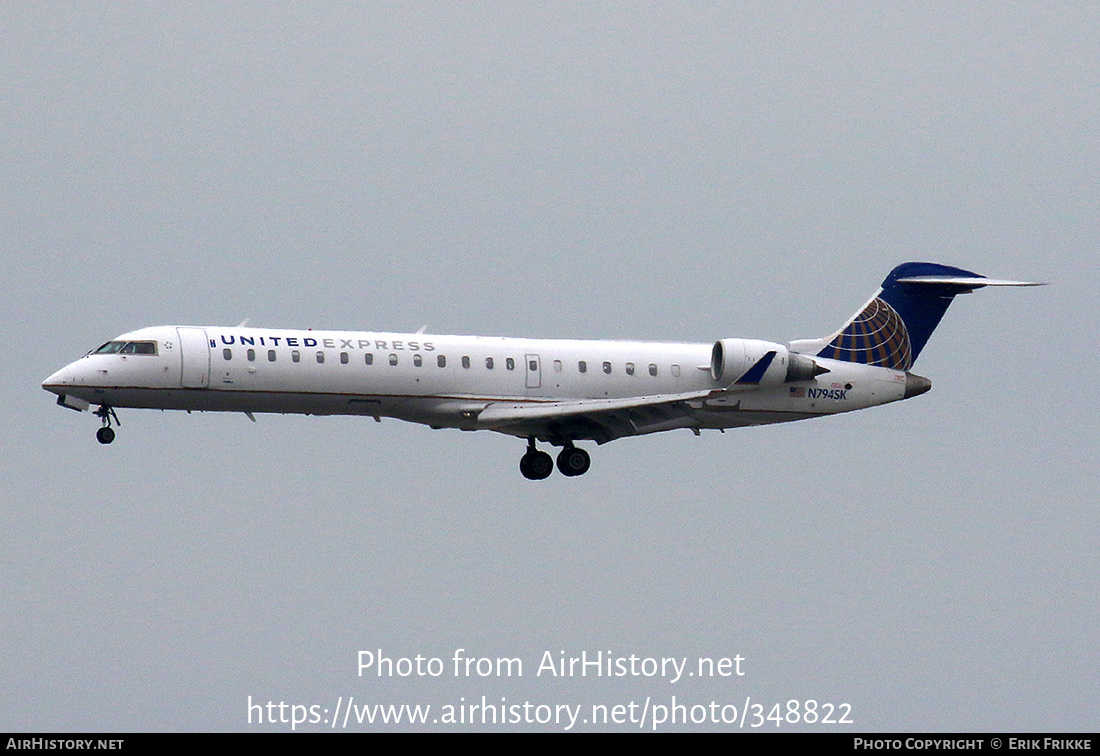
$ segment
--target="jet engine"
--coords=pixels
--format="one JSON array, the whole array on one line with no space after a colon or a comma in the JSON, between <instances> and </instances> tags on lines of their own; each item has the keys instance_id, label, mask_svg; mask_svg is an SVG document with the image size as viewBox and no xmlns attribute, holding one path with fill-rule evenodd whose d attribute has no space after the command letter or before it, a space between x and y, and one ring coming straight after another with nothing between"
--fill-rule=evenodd
<instances>
[{"instance_id":1,"label":"jet engine","mask_svg":"<svg viewBox=\"0 0 1100 756\"><path fill-rule=\"evenodd\" d=\"M759 340L731 338L716 341L712 349L711 368L712 379L727 385L738 383L753 385L778 385L791 382L812 380L818 375L829 372L810 357L792 352L785 345Z\"/></svg>"}]
</instances>

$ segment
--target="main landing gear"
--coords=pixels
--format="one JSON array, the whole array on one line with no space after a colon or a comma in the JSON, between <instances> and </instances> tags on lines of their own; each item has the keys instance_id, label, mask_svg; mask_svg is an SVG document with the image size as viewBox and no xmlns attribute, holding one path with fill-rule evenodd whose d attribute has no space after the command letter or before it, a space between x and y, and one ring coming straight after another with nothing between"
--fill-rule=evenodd
<instances>
[{"instance_id":1,"label":"main landing gear","mask_svg":"<svg viewBox=\"0 0 1100 756\"><path fill-rule=\"evenodd\" d=\"M102 405L93 413L97 416L101 418L103 425L96 433L96 437L100 444L111 444L115 437L115 432L111 426L112 420L116 424L121 425L121 424L113 408L107 405Z\"/></svg>"},{"instance_id":2,"label":"main landing gear","mask_svg":"<svg viewBox=\"0 0 1100 756\"><path fill-rule=\"evenodd\" d=\"M547 478L552 473L554 466L554 461L548 453L535 449L535 438L529 438L527 451L520 460L520 469L525 478L532 480L541 480ZM589 454L584 450L574 446L569 441L557 456L556 466L561 473L569 477L579 476L588 471L591 463Z\"/></svg>"},{"instance_id":3,"label":"main landing gear","mask_svg":"<svg viewBox=\"0 0 1100 756\"><path fill-rule=\"evenodd\" d=\"M572 477L581 475L588 471L591 463L590 456L585 450L569 445L561 450L557 457L556 464L559 471L564 475Z\"/></svg>"}]
</instances>

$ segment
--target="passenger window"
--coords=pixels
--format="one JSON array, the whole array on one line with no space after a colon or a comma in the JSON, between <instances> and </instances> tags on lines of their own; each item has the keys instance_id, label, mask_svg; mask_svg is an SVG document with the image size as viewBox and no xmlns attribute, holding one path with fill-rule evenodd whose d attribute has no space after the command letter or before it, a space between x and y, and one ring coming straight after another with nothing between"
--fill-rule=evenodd
<instances>
[{"instance_id":1,"label":"passenger window","mask_svg":"<svg viewBox=\"0 0 1100 756\"><path fill-rule=\"evenodd\" d=\"M340 352L340 360L341 364L349 364L349 356L347 352Z\"/></svg>"},{"instance_id":2,"label":"passenger window","mask_svg":"<svg viewBox=\"0 0 1100 756\"><path fill-rule=\"evenodd\" d=\"M463 356L461 359L461 363L463 368L469 368L471 364L470 357L468 356Z\"/></svg>"},{"instance_id":3,"label":"passenger window","mask_svg":"<svg viewBox=\"0 0 1100 756\"><path fill-rule=\"evenodd\" d=\"M610 374L612 369L611 366L611 362L605 361L602 366L604 374Z\"/></svg>"},{"instance_id":4,"label":"passenger window","mask_svg":"<svg viewBox=\"0 0 1100 756\"><path fill-rule=\"evenodd\" d=\"M658 372L657 365L651 363L649 366L649 374L652 376L657 376Z\"/></svg>"},{"instance_id":5,"label":"passenger window","mask_svg":"<svg viewBox=\"0 0 1100 756\"><path fill-rule=\"evenodd\" d=\"M635 370L633 362L628 362L625 367L625 371L627 375L634 375Z\"/></svg>"},{"instance_id":6,"label":"passenger window","mask_svg":"<svg viewBox=\"0 0 1100 756\"><path fill-rule=\"evenodd\" d=\"M422 367L422 356L419 354L414 354L413 360L414 366L418 367Z\"/></svg>"},{"instance_id":7,"label":"passenger window","mask_svg":"<svg viewBox=\"0 0 1100 756\"><path fill-rule=\"evenodd\" d=\"M316 359L319 364L324 363L325 359L325 355L323 351L317 351L316 354Z\"/></svg>"},{"instance_id":8,"label":"passenger window","mask_svg":"<svg viewBox=\"0 0 1100 756\"><path fill-rule=\"evenodd\" d=\"M563 367L561 360L553 360L553 368L555 372L561 372Z\"/></svg>"},{"instance_id":9,"label":"passenger window","mask_svg":"<svg viewBox=\"0 0 1100 756\"><path fill-rule=\"evenodd\" d=\"M246 351L247 360L251 362L255 360L256 355L254 349L250 348Z\"/></svg>"},{"instance_id":10,"label":"passenger window","mask_svg":"<svg viewBox=\"0 0 1100 756\"><path fill-rule=\"evenodd\" d=\"M509 357L510 358L506 358L506 370L514 370L515 366L515 362L513 358Z\"/></svg>"},{"instance_id":11,"label":"passenger window","mask_svg":"<svg viewBox=\"0 0 1100 756\"><path fill-rule=\"evenodd\" d=\"M674 363L671 367L671 372L674 377L680 377L680 366Z\"/></svg>"},{"instance_id":12,"label":"passenger window","mask_svg":"<svg viewBox=\"0 0 1100 756\"><path fill-rule=\"evenodd\" d=\"M365 354L365 364L368 365L372 365L373 363L373 353L369 352Z\"/></svg>"},{"instance_id":13,"label":"passenger window","mask_svg":"<svg viewBox=\"0 0 1100 756\"><path fill-rule=\"evenodd\" d=\"M228 361L232 359L232 350L229 348L223 348L223 356L224 360Z\"/></svg>"},{"instance_id":14,"label":"passenger window","mask_svg":"<svg viewBox=\"0 0 1100 756\"><path fill-rule=\"evenodd\" d=\"M587 373L587 365L586 361L578 361L578 371L581 373Z\"/></svg>"},{"instance_id":15,"label":"passenger window","mask_svg":"<svg viewBox=\"0 0 1100 756\"><path fill-rule=\"evenodd\" d=\"M441 368L446 367L446 357L443 355L437 355L437 366Z\"/></svg>"},{"instance_id":16,"label":"passenger window","mask_svg":"<svg viewBox=\"0 0 1100 756\"><path fill-rule=\"evenodd\" d=\"M300 358L301 356L299 350L293 350L291 354L293 363L297 363L300 362Z\"/></svg>"},{"instance_id":17,"label":"passenger window","mask_svg":"<svg viewBox=\"0 0 1100 756\"><path fill-rule=\"evenodd\" d=\"M487 369L492 370L494 366L494 361L493 357L486 357L485 363Z\"/></svg>"},{"instance_id":18,"label":"passenger window","mask_svg":"<svg viewBox=\"0 0 1100 756\"><path fill-rule=\"evenodd\" d=\"M389 364L392 366L396 366L398 363L398 356L395 354L389 354Z\"/></svg>"},{"instance_id":19,"label":"passenger window","mask_svg":"<svg viewBox=\"0 0 1100 756\"><path fill-rule=\"evenodd\" d=\"M273 349L268 350L268 362L276 362L276 351Z\"/></svg>"}]
</instances>

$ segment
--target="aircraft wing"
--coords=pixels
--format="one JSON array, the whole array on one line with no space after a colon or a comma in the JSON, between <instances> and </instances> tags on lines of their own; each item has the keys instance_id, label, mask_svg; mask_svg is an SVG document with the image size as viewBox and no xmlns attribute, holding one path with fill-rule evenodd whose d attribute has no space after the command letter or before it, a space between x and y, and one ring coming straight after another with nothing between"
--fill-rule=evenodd
<instances>
[{"instance_id":1,"label":"aircraft wing","mask_svg":"<svg viewBox=\"0 0 1100 756\"><path fill-rule=\"evenodd\" d=\"M521 437L531 436L545 440L555 436L574 440L593 440L600 444L623 437L683 427L691 427L692 409L688 402L702 400L718 392L703 390L693 392L613 399L594 399L525 403L499 402L487 405L477 416L478 426Z\"/></svg>"}]
</instances>

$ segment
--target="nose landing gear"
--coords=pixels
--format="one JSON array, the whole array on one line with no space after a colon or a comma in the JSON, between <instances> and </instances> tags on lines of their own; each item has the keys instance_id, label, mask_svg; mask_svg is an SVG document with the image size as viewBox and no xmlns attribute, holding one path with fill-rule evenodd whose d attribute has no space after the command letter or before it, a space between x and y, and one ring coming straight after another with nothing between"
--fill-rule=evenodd
<instances>
[{"instance_id":1,"label":"nose landing gear","mask_svg":"<svg viewBox=\"0 0 1100 756\"><path fill-rule=\"evenodd\" d=\"M102 405L93 413L97 416L101 418L103 425L96 433L96 437L100 444L111 444L115 437L115 432L111 426L112 420L116 424L121 425L121 424L113 408L107 405Z\"/></svg>"}]
</instances>

